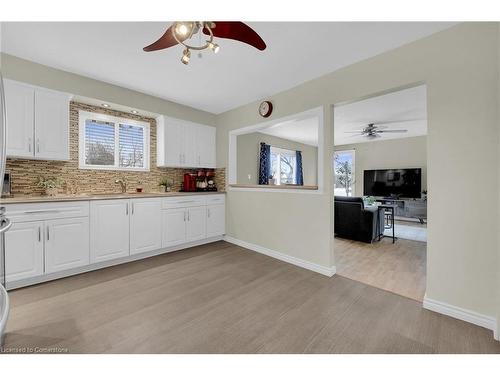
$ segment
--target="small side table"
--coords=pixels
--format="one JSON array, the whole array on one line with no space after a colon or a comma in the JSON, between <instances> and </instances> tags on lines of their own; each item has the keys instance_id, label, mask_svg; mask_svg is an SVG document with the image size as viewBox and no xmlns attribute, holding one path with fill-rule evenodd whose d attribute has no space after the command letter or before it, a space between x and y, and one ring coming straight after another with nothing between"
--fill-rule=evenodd
<instances>
[{"instance_id":1,"label":"small side table","mask_svg":"<svg viewBox=\"0 0 500 375\"><path fill-rule=\"evenodd\" d=\"M386 215L387 211L390 211L389 215L390 215L391 224L392 230L392 236L386 236L383 232L379 234L379 241L384 237L392 237L392 241L394 244L396 239L395 234L395 230L394 221L395 211L396 205L386 204L381 204L379 205L378 206L378 221L377 225L380 221L380 217L381 213L385 216ZM384 218L384 229L390 229L385 227L385 217Z\"/></svg>"}]
</instances>

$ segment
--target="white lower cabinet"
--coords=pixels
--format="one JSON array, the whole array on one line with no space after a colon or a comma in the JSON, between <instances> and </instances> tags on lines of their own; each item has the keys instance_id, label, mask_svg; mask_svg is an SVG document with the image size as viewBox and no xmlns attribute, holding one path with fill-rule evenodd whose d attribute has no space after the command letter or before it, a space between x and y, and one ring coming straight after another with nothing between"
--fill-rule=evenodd
<instances>
[{"instance_id":1,"label":"white lower cabinet","mask_svg":"<svg viewBox=\"0 0 500 375\"><path fill-rule=\"evenodd\" d=\"M211 205L207 206L207 218L206 227L207 237L219 236L225 234L225 205L221 204L216 205Z\"/></svg>"},{"instance_id":2,"label":"white lower cabinet","mask_svg":"<svg viewBox=\"0 0 500 375\"><path fill-rule=\"evenodd\" d=\"M202 207L192 207L187 209L186 234L186 240L187 242L199 240L206 238L206 207L204 206Z\"/></svg>"},{"instance_id":3,"label":"white lower cabinet","mask_svg":"<svg viewBox=\"0 0 500 375\"><path fill-rule=\"evenodd\" d=\"M45 273L51 273L84 266L89 264L89 220L87 216L80 218L60 219L45 221Z\"/></svg>"},{"instance_id":4,"label":"white lower cabinet","mask_svg":"<svg viewBox=\"0 0 500 375\"><path fill-rule=\"evenodd\" d=\"M116 199L114 200L104 200L91 202L90 207L90 259L91 263L95 263L128 256L130 254L129 239L129 218L130 208L128 199Z\"/></svg>"},{"instance_id":5,"label":"white lower cabinet","mask_svg":"<svg viewBox=\"0 0 500 375\"><path fill-rule=\"evenodd\" d=\"M225 226L225 197L219 193L212 195L195 195L161 198L109 199L71 202L31 203L6 204L6 214L13 222L12 228L5 233L6 280L9 288L23 286L57 277L57 273L64 275L81 272L89 269L89 265L98 264L91 268L100 268L99 263L121 258L118 262L126 262L131 255L149 252L163 248L167 251L180 248L182 244L186 244L223 235Z\"/></svg>"},{"instance_id":6,"label":"white lower cabinet","mask_svg":"<svg viewBox=\"0 0 500 375\"><path fill-rule=\"evenodd\" d=\"M130 202L130 254L135 254L155 250L161 248L162 243L161 226L162 219L161 214L161 199L147 198L149 199L132 199Z\"/></svg>"},{"instance_id":7,"label":"white lower cabinet","mask_svg":"<svg viewBox=\"0 0 500 375\"><path fill-rule=\"evenodd\" d=\"M38 276L44 274L43 222L21 222L17 223L13 223L12 227L5 233L5 255L6 281L10 282Z\"/></svg>"},{"instance_id":8,"label":"white lower cabinet","mask_svg":"<svg viewBox=\"0 0 500 375\"><path fill-rule=\"evenodd\" d=\"M162 247L168 247L178 245L186 242L186 208L178 208L176 209L168 209L162 211Z\"/></svg>"}]
</instances>

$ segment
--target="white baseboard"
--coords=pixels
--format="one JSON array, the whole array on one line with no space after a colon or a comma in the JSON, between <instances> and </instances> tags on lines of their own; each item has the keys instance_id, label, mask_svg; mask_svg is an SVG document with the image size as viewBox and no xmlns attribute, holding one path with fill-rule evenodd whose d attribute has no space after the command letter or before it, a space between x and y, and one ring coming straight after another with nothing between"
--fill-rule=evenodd
<instances>
[{"instance_id":1,"label":"white baseboard","mask_svg":"<svg viewBox=\"0 0 500 375\"><path fill-rule=\"evenodd\" d=\"M488 316L469 310L452 305L439 301L431 299L424 295L423 306L426 309L464 321L492 330L496 340L498 340L497 320L494 317Z\"/></svg>"},{"instance_id":2,"label":"white baseboard","mask_svg":"<svg viewBox=\"0 0 500 375\"><path fill-rule=\"evenodd\" d=\"M336 272L336 267L327 267L298 258L273 250L264 247L231 237L232 236L224 236L224 240L231 243L236 245L280 260L301 267L321 274L329 277L333 276Z\"/></svg>"}]
</instances>

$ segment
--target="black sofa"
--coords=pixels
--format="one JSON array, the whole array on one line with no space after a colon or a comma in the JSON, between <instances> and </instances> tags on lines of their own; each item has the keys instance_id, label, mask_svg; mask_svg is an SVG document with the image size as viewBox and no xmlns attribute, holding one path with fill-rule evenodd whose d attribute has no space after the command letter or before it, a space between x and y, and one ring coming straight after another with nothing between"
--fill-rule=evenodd
<instances>
[{"instance_id":1,"label":"black sofa","mask_svg":"<svg viewBox=\"0 0 500 375\"><path fill-rule=\"evenodd\" d=\"M336 236L348 239L370 243L374 241L380 233L384 232L384 217L383 212L378 216L378 208L369 206L365 207L363 199L359 197L350 197L334 196L334 232Z\"/></svg>"}]
</instances>

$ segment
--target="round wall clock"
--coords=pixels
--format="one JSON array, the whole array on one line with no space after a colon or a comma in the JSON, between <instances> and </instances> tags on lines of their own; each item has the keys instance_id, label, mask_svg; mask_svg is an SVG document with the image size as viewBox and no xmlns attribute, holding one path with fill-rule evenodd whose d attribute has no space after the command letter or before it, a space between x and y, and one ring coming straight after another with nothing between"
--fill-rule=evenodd
<instances>
[{"instance_id":1,"label":"round wall clock","mask_svg":"<svg viewBox=\"0 0 500 375\"><path fill-rule=\"evenodd\" d=\"M259 113L262 117L266 118L270 116L271 115L273 110L273 106L271 102L269 101L263 101L259 106Z\"/></svg>"}]
</instances>

